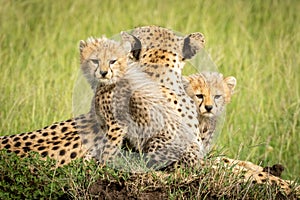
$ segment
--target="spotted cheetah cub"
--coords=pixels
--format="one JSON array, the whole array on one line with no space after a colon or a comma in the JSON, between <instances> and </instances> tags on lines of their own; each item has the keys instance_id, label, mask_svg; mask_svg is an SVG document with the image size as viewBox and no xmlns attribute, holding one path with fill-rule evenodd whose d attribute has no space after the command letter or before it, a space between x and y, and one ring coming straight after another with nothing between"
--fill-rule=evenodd
<instances>
[{"instance_id":1,"label":"spotted cheetah cub","mask_svg":"<svg viewBox=\"0 0 300 200\"><path fill-rule=\"evenodd\" d=\"M131 89L134 90L134 96L131 100L130 105L134 104L133 100L139 98L139 100L143 99L142 101L144 106L149 108L149 115L153 116L148 122L147 126L143 126L144 133L147 127L154 127L157 129L164 118L159 115L155 115L151 114L153 110L159 113L164 113L165 108L161 105L157 106L155 102L160 101L162 98L156 90L156 84L152 81L148 80L144 73L139 70L138 67L132 67L127 63L126 48L130 49L130 44L128 43L111 42L107 44L107 40L89 39L86 41L80 41L81 67L92 88L96 93L95 98L92 102L92 106L91 112L96 113L98 123L103 127L102 130L103 134L94 135L92 138L85 138L91 134L80 134L84 144L89 144L91 150L89 152L90 156L100 162L98 163L105 164L119 156L120 156L120 148L123 142L124 135L127 131L125 125L121 125L114 118L116 113L113 112L112 104L117 104L113 100L114 95L118 98L123 94L118 93L115 95L114 90L115 87L125 88L127 85L131 94ZM146 120L147 116L146 115L141 119L136 117L134 122ZM126 138L133 138L130 136L126 135ZM136 148L139 144L135 143L134 145ZM130 80L130 83L125 82L125 80ZM139 108L131 108L131 111ZM136 82L142 83L137 86ZM127 79L122 79L125 75ZM147 102L151 102L151 105L147 104ZM106 52L109 48L110 52ZM155 131L151 128L151 132Z\"/></svg>"},{"instance_id":2,"label":"spotted cheetah cub","mask_svg":"<svg viewBox=\"0 0 300 200\"><path fill-rule=\"evenodd\" d=\"M41 129L35 131L0 137L0 149L7 149L8 152L13 152L22 157L27 156L30 151L39 153L44 160L48 157L57 161L57 167L65 165L78 158L97 158L97 150L102 144L98 142L103 135L106 129L105 124L96 119L93 107L90 112L64 121L54 123ZM80 41L80 62L83 73L94 90L99 83L107 83L111 81L117 72L108 67L109 65L115 62L120 58L126 56L128 52L121 44L103 37L101 38L90 38L86 41Z\"/></svg>"},{"instance_id":3,"label":"spotted cheetah cub","mask_svg":"<svg viewBox=\"0 0 300 200\"><path fill-rule=\"evenodd\" d=\"M211 142L215 135L217 125L225 109L225 107L230 101L236 85L236 80L233 76L229 76L224 78L223 75L217 72L204 72L192 75L185 77L188 83L185 87L188 92L193 98L197 106L198 115L200 131L200 136L203 143L206 151L208 152L211 146Z\"/></svg>"}]
</instances>

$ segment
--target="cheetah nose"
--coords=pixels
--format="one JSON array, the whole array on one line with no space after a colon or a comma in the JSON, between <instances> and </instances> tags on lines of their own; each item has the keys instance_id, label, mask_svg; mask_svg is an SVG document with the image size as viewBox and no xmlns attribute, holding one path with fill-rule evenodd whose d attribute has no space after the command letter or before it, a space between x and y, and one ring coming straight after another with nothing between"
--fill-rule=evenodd
<instances>
[{"instance_id":1,"label":"cheetah nose","mask_svg":"<svg viewBox=\"0 0 300 200\"><path fill-rule=\"evenodd\" d=\"M205 105L205 110L206 108L207 112L210 112L212 110L213 106L211 105Z\"/></svg>"},{"instance_id":2,"label":"cheetah nose","mask_svg":"<svg viewBox=\"0 0 300 200\"><path fill-rule=\"evenodd\" d=\"M108 71L101 71L100 69L100 73L102 77L105 77L108 73Z\"/></svg>"}]
</instances>

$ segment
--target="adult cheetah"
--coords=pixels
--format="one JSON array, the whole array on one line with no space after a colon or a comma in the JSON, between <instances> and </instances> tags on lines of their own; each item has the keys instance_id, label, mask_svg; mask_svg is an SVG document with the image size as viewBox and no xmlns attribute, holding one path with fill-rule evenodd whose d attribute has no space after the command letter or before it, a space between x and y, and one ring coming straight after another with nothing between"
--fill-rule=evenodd
<instances>
[{"instance_id":1,"label":"adult cheetah","mask_svg":"<svg viewBox=\"0 0 300 200\"><path fill-rule=\"evenodd\" d=\"M153 26L147 26L134 29L131 34L124 32L122 34L123 41L130 41L132 46L132 54L131 61L139 64L139 67L147 74L150 79L159 84L159 90L162 91L164 97L168 102L169 106L173 108L174 111L181 123L188 131L182 132L177 132L167 131L157 135L148 139L146 144L143 147L143 152L161 154L161 159L169 160L164 152L165 147L166 149L178 148L175 146L183 146L185 150L178 154L174 154L175 151L167 151L173 153L181 162L181 164L192 166L195 160L203 158L204 154L203 146L201 140L197 140L199 132L196 108L193 100L187 94L184 88L181 73L185 64L185 60L191 58L200 50L204 47L204 36L200 33L193 33L186 36L178 36L172 31L161 27ZM185 140L180 139L179 143L171 141L179 134L180 138L184 135L189 138L191 142L186 147L184 144ZM122 107L118 107L116 111L121 111ZM121 114L127 112L116 112ZM119 117L122 119L126 119L126 117ZM174 163L178 162L173 159Z\"/></svg>"},{"instance_id":2,"label":"adult cheetah","mask_svg":"<svg viewBox=\"0 0 300 200\"><path fill-rule=\"evenodd\" d=\"M158 164L167 164L174 163L179 160L184 163L203 158L204 154L201 140L197 140L198 128L198 124L196 108L194 102L186 93L183 85L181 73L184 64L184 60L190 58L203 47L204 40L202 34L198 33L191 34L184 37L178 36L171 31L164 28L151 26L141 28L158 33L148 35L154 37L160 36L161 40L156 46L152 45L146 45L148 40L152 41L155 38L150 38L143 36L140 38L147 38L144 42L136 37L125 32L121 33L122 43L131 43L131 54L127 61L127 66L130 70L126 69L124 75L114 84L104 86L100 86L96 93L95 109L101 121L104 119L108 125L108 131L104 140L109 141L100 154L103 154L101 161L105 162L114 158L121 146L124 137L132 144L132 145L146 156L148 166L152 167ZM112 65L119 65L115 68L121 69L124 62L116 63ZM144 88L151 86L148 91ZM185 159L181 158L188 153ZM137 69L142 74L138 75ZM137 34L135 29L136 36L141 36Z\"/></svg>"}]
</instances>

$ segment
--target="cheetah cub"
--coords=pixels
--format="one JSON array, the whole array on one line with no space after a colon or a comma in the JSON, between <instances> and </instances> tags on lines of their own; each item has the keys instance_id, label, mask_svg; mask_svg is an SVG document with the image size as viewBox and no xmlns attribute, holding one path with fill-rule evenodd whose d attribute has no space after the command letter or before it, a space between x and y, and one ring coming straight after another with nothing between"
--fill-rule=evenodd
<instances>
[{"instance_id":1,"label":"cheetah cub","mask_svg":"<svg viewBox=\"0 0 300 200\"><path fill-rule=\"evenodd\" d=\"M130 52L126 50L126 45L121 45L119 42L105 38L106 37L98 38L94 38L90 37L85 41L81 39L79 47L80 53L80 64L81 70L94 92L99 84L105 85L111 83L113 78L117 76L118 70L112 70L111 65L115 63L118 59L125 56Z\"/></svg>"},{"instance_id":2,"label":"cheetah cub","mask_svg":"<svg viewBox=\"0 0 300 200\"><path fill-rule=\"evenodd\" d=\"M27 156L29 152L38 152L44 160L48 157L57 161L57 167L65 165L78 158L97 158L98 148L103 144L99 142L105 133L106 129L105 124L96 119L94 111L92 109L89 113L83 114L64 121L54 123L41 129L35 131L7 136L0 136L0 149L7 149L7 151L16 153L18 156L23 157ZM127 52L120 43L108 39L103 37L101 38L90 38L86 41L80 41L80 62L83 73L94 90L100 82L101 84L109 83L118 72L109 68L111 64L119 60L119 58L126 56Z\"/></svg>"},{"instance_id":3,"label":"cheetah cub","mask_svg":"<svg viewBox=\"0 0 300 200\"><path fill-rule=\"evenodd\" d=\"M215 136L217 126L225 109L225 105L229 103L235 87L237 82L235 77L229 76L224 78L223 75L217 72L204 72L192 75L185 77L188 84L185 85L186 90L192 97L196 104L198 113L199 124L200 132L200 136L205 149L207 153L210 149L212 140Z\"/></svg>"}]
</instances>

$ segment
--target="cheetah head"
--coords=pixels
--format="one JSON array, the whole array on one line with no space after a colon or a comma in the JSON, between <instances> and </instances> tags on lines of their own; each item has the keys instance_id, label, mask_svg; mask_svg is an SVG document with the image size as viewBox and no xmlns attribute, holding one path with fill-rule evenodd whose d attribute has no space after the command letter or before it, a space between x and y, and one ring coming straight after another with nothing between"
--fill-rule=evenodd
<instances>
[{"instance_id":1,"label":"cheetah head","mask_svg":"<svg viewBox=\"0 0 300 200\"><path fill-rule=\"evenodd\" d=\"M97 88L98 84L107 84L112 81L113 77L117 76L120 71L114 68L116 62L119 62L119 60L127 55L129 51L121 44L113 40L110 40L104 37L100 38L90 38L86 41L80 41L79 49L80 51L80 59L81 69L84 75L87 79L93 90Z\"/></svg>"},{"instance_id":2,"label":"cheetah head","mask_svg":"<svg viewBox=\"0 0 300 200\"><path fill-rule=\"evenodd\" d=\"M222 74L215 72L205 72L197 74L191 75L186 78L189 84L187 84L186 89L193 98L198 108L199 115L205 117L212 117L217 116L222 113L225 107L225 104L229 103L235 87L236 85L236 80L233 76L229 76L224 79Z\"/></svg>"},{"instance_id":3,"label":"cheetah head","mask_svg":"<svg viewBox=\"0 0 300 200\"><path fill-rule=\"evenodd\" d=\"M180 55L183 60L192 58L199 50L203 48L205 43L203 34L198 32L194 33L184 36L179 36L174 33L174 31L164 28L157 26L147 26L143 27L140 27L133 30L130 34L126 32L121 32L122 41L131 43L131 49L132 57L137 60L140 60L144 52L153 49L165 51Z\"/></svg>"}]
</instances>

